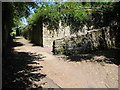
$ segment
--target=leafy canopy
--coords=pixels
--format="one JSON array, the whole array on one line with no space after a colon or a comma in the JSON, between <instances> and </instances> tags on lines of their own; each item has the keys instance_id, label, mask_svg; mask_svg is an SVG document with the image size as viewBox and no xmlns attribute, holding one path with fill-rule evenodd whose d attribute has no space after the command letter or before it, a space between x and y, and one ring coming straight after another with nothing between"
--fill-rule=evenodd
<instances>
[{"instance_id":1,"label":"leafy canopy","mask_svg":"<svg viewBox=\"0 0 120 90\"><path fill-rule=\"evenodd\" d=\"M102 25L100 24L104 21L100 21L100 19L103 20L102 17L103 17L102 14L105 13L109 13L107 12L113 13L111 12L113 8L112 9L109 7L113 7L115 3L111 2L66 2L60 3L54 2L56 3L42 2L44 3L40 3L39 7L36 11L32 16L28 18L28 22L31 27L35 25L39 21L37 20L42 20L44 23L45 24L49 26L57 29L59 21L61 20L63 25L68 25L72 27L74 29L72 30L77 30L83 27L84 24L88 25L88 27L93 24L93 21L95 22L94 23L97 22L96 25L98 22L100 27ZM99 19L96 22L95 19L96 20L95 18ZM96 17L101 17L99 18Z\"/></svg>"}]
</instances>

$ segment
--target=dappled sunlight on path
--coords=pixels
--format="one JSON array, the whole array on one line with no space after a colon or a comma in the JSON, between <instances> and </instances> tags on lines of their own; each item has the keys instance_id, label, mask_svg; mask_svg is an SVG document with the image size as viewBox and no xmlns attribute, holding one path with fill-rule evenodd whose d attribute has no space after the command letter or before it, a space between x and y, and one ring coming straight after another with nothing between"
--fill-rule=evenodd
<instances>
[{"instance_id":1,"label":"dappled sunlight on path","mask_svg":"<svg viewBox=\"0 0 120 90\"><path fill-rule=\"evenodd\" d=\"M3 88L27 88L25 89L30 88L41 88L41 86L35 86L37 85L33 82L35 81L39 81L47 75L41 73L40 71L43 66L39 65L40 64L33 61L38 60L38 58L34 55L36 54L24 52L18 52L14 51L16 52L11 52L9 55L11 56L8 56L7 61L8 62L3 61L3 65L6 65L4 66L3 67L3 76L4 74L3 79L3 86L4 84ZM35 64L36 64L36 66L32 66ZM30 64L32 65L29 65ZM35 72L37 73L34 73Z\"/></svg>"},{"instance_id":2,"label":"dappled sunlight on path","mask_svg":"<svg viewBox=\"0 0 120 90\"><path fill-rule=\"evenodd\" d=\"M16 41L16 42L18 46L15 45L13 49L14 49L14 55L12 55L16 58L12 60L8 60L11 64L15 64L13 66L18 68L11 69L12 71L11 75L14 72L15 75L13 76L14 78L12 79L15 83L19 81L23 81L27 79L27 80L32 81L32 84L27 84L34 88L37 87L39 87L44 83L43 87L50 87L73 88L117 88L118 86L118 66L114 64L104 64L104 66L98 63L88 62L80 61L82 62L74 62L69 60L73 58L68 58L65 56L62 57L62 55L53 55L50 48L46 48L38 46L34 46L26 40L20 37ZM82 57L77 57L75 58L79 59ZM96 57L95 57L93 58L98 58ZM7 67L6 71L8 69ZM23 78L24 76L24 80ZM42 82L41 80L42 78Z\"/></svg>"},{"instance_id":3,"label":"dappled sunlight on path","mask_svg":"<svg viewBox=\"0 0 120 90\"><path fill-rule=\"evenodd\" d=\"M15 40L15 42L13 42L7 58L6 60L3 60L3 89L8 88L14 89L15 88L31 89L34 88L43 88L43 85L47 82L43 79L45 78L46 80L46 74L45 74L42 72L41 71L42 68L45 68L39 63L44 60L43 59L43 58L47 58L41 54L37 54L37 53L31 51L29 52L26 50L31 47L28 46L32 46L27 44L26 45L25 39L21 38L22 37L17 37ZM45 86L49 88L51 87L49 86ZM52 88L54 87L52 86L51 86ZM29 48L24 48L27 47ZM50 83L52 83L51 81Z\"/></svg>"}]
</instances>

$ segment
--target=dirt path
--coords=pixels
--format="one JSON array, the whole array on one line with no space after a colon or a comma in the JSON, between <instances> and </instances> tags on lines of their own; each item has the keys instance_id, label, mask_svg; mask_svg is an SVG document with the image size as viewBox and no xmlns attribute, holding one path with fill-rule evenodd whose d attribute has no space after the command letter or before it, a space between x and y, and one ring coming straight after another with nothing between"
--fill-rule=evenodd
<instances>
[{"instance_id":1,"label":"dirt path","mask_svg":"<svg viewBox=\"0 0 120 90\"><path fill-rule=\"evenodd\" d=\"M63 88L118 88L118 66L114 64L105 64L103 67L101 64L89 62L69 62L69 60L67 60L60 58L62 56L58 56L52 55L51 50L51 48L43 48L39 46L34 46L26 40L22 38L18 37L16 42L18 42L24 45L22 45L15 47L14 46L15 51L20 52L28 52L38 54L40 59L33 61L36 63L29 66L35 66L39 65L44 67L42 69L40 72L39 70L32 73L34 73L41 72L46 74L50 79L60 87ZM46 83L44 86L44 87L48 87ZM47 79L46 82L48 81Z\"/></svg>"}]
</instances>

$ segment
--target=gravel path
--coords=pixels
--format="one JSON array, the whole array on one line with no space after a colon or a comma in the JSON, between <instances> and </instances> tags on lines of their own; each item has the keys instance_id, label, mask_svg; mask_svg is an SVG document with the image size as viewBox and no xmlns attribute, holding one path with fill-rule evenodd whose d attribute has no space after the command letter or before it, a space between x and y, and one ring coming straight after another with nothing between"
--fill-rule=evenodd
<instances>
[{"instance_id":1,"label":"gravel path","mask_svg":"<svg viewBox=\"0 0 120 90\"><path fill-rule=\"evenodd\" d=\"M52 55L51 50L53 49L45 47L47 48L45 48L38 46L34 46L33 44L26 40L18 36L16 42L18 42L22 44L24 44L19 46L14 47L14 50L18 52L22 52L33 53L37 55L38 59L34 61L36 63L28 66L42 66L42 69L34 72L33 73L43 72L42 73L46 74L49 79L43 79L44 84L43 87L51 87L55 85L56 84L55 88L56 87L67 88L118 88L118 66L114 64L106 64L102 65L98 63L88 62L83 61L79 62L75 62L68 60L65 59L67 58L62 58L62 55ZM39 82L34 82L37 84L39 84ZM63 55L63 57L67 57L65 56ZM52 84L53 82L54 84L54 85ZM49 81L50 80L52 81Z\"/></svg>"}]
</instances>

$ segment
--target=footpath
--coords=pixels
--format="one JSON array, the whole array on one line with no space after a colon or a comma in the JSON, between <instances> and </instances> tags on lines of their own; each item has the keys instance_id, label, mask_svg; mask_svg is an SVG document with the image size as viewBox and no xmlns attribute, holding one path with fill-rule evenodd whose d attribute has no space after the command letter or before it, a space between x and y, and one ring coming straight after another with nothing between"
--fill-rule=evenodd
<instances>
[{"instance_id":1,"label":"footpath","mask_svg":"<svg viewBox=\"0 0 120 90\"><path fill-rule=\"evenodd\" d=\"M33 45L33 44L21 37L16 37L16 46L14 46L14 51L20 54L25 53L25 55L23 56L30 55L28 60L28 57L27 60L32 63L27 63L26 65L33 68L34 67L38 68L35 70L29 71L29 73L33 74L38 75L33 78L39 77L39 73L43 75L44 77L37 81L28 77L30 82L34 83L32 85L33 88L42 86L44 88L108 88L108 90L110 90L110 88L118 88L118 66L114 64L106 64L102 65L98 63L88 62L82 61L84 62L73 62L66 58L66 56L62 55L53 55L51 51L52 51L52 49L47 47L42 47ZM23 72L25 71L21 69L21 70L17 72L18 75ZM26 60L25 57L22 56L23 59ZM33 59L30 58L32 57Z\"/></svg>"}]
</instances>

